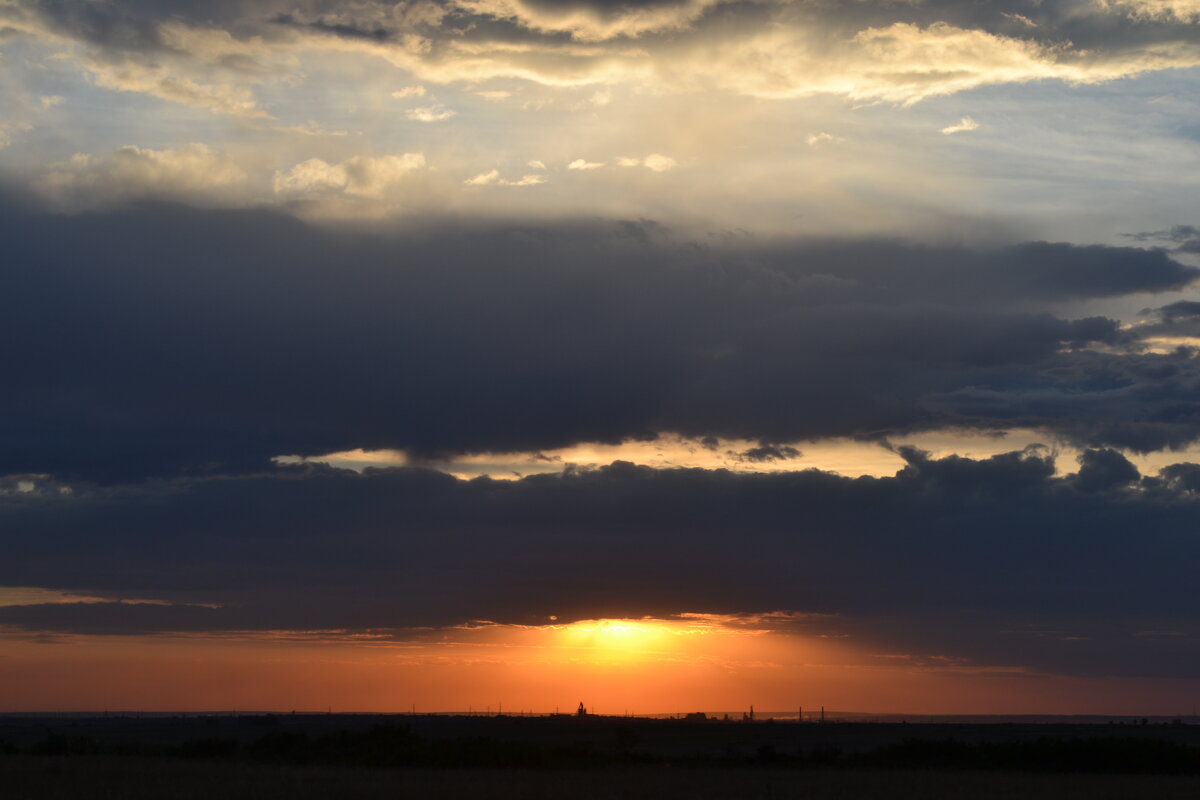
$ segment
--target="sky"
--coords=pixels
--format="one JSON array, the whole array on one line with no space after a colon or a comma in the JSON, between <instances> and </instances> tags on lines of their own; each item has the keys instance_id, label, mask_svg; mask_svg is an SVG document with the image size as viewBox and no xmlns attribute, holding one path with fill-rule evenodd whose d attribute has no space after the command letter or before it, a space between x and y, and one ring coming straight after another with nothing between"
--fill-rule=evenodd
<instances>
[{"instance_id":1,"label":"sky","mask_svg":"<svg viewBox=\"0 0 1200 800\"><path fill-rule=\"evenodd\" d=\"M1183 714L1200 701L1200 293L1200 4L1195 0L410 0L0 0L0 710L555 710L584 702L602 714L814 708L881 713Z\"/></svg>"}]
</instances>

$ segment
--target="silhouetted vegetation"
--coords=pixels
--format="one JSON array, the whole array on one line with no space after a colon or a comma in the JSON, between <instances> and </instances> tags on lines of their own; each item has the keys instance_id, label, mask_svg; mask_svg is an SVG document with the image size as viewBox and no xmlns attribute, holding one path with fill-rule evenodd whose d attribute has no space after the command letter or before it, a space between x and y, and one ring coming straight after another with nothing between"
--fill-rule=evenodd
<instances>
[{"instance_id":1,"label":"silhouetted vegetation","mask_svg":"<svg viewBox=\"0 0 1200 800\"><path fill-rule=\"evenodd\" d=\"M85 735L69 735L52 731L23 747L0 742L0 754L47 757L104 756L143 756L192 760L218 760L296 766L346 766L376 768L568 770L630 766L672 765L686 768L904 770L973 770L1070 773L1200 775L1200 748L1176 741L1134 736L1093 736L1089 738L1028 738L1009 741L965 741L955 738L911 738L900 743L851 752L826 743L786 746L775 740L740 749L731 745L718 752L697 747L693 752L657 753L638 748L640 738L628 724L606 729L573 728L544 742L485 736L426 738L405 725L384 724L357 731L343 730L321 733L272 729L253 738L198 737L171 744L132 741L102 742ZM694 730L680 726L656 729L662 734L692 735ZM740 725L734 733L754 730Z\"/></svg>"}]
</instances>

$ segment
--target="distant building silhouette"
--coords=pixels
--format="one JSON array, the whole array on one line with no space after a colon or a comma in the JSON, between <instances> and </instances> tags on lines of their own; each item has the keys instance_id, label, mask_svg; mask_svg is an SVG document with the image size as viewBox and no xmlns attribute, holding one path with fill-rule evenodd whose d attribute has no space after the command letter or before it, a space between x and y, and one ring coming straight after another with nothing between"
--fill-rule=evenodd
<instances>
[{"instance_id":1,"label":"distant building silhouette","mask_svg":"<svg viewBox=\"0 0 1200 800\"><path fill-rule=\"evenodd\" d=\"M576 716L580 717L584 717L588 715L587 709L582 701L581 701L576 712Z\"/></svg>"}]
</instances>

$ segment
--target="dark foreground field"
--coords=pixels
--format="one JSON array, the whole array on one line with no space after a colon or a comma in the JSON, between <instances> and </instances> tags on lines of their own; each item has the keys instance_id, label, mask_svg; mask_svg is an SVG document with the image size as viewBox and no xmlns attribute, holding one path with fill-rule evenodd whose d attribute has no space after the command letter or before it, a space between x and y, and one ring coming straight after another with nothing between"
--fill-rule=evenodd
<instances>
[{"instance_id":1,"label":"dark foreground field","mask_svg":"<svg viewBox=\"0 0 1200 800\"><path fill-rule=\"evenodd\" d=\"M864 798L913 799L1066 798L1200 798L1200 724L1034 724L752 723L599 717L555 718L287 714L204 717L0 717L0 797L25 799L254 798L258 800L319 798L615 798L669 800L676 798Z\"/></svg>"},{"instance_id":2,"label":"dark foreground field","mask_svg":"<svg viewBox=\"0 0 1200 800\"><path fill-rule=\"evenodd\" d=\"M19 757L0 758L0 796L25 800L119 799L226 800L303 800L324 798L440 800L454 798L545 800L666 800L703 798L717 800L803 799L808 800L915 800L966 799L973 800L1102 800L1165 799L1194 800L1200 796L1200 776L1067 775L943 771L747 770L716 767L683 769L654 766L591 770L438 770L300 766L188 761L137 757Z\"/></svg>"}]
</instances>

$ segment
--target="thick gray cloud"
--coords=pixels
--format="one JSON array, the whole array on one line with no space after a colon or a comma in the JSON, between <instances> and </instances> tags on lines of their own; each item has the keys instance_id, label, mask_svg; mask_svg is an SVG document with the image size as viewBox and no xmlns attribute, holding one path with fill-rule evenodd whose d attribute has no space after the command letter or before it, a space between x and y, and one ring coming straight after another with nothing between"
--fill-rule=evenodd
<instances>
[{"instance_id":1,"label":"thick gray cloud","mask_svg":"<svg viewBox=\"0 0 1200 800\"><path fill-rule=\"evenodd\" d=\"M1128 238L1141 242L1165 242L1173 245L1172 249L1176 252L1188 254L1200 254L1200 227L1193 225L1175 225L1168 229L1163 230L1123 234Z\"/></svg>"},{"instance_id":2,"label":"thick gray cloud","mask_svg":"<svg viewBox=\"0 0 1200 800\"><path fill-rule=\"evenodd\" d=\"M953 425L981 427L1040 426L1089 445L1151 450L1200 438L1197 362L1191 350L1147 354L1110 319L1063 320L1036 309L1052 301L1181 288L1198 274L1156 250L1033 244L988 250L912 246L897 242L706 246L674 241L637 224L433 225L390 234L321 230L280 215L250 211L203 211L153 204L75 216L45 214L6 201L0 228L10 264L0 298L0 338L9 390L0 399L0 474L48 473L66 479L117 481L146 477L262 469L273 456L394 447L424 454L547 449L585 441L613 442L665 433L746 438L778 443L832 436L865 436Z\"/></svg>"},{"instance_id":3,"label":"thick gray cloud","mask_svg":"<svg viewBox=\"0 0 1200 800\"><path fill-rule=\"evenodd\" d=\"M517 0L413 0L404 3L256 0L207 4L178 2L101 4L72 0L25 1L0 9L0 24L50 42L80 42L83 66L105 88L134 91L227 114L263 119L270 114L255 93L267 83L305 81L295 57L298 52L332 50L382 59L418 81L475 87L490 79L526 81L546 87L625 85L672 93L705 85L738 95L775 99L830 95L905 104L989 85L1059 79L1073 84L1103 82L1153 71L1194 67L1200 60L1194 13L1182 4L1162 8L1146 0L971 3L894 3L724 2L717 0L612 3Z\"/></svg>"},{"instance_id":4,"label":"thick gray cloud","mask_svg":"<svg viewBox=\"0 0 1200 800\"><path fill-rule=\"evenodd\" d=\"M1080 469L1075 480L1076 488L1086 492L1110 491L1133 484L1141 477L1138 469L1120 453L1110 449L1084 451L1080 458Z\"/></svg>"},{"instance_id":5,"label":"thick gray cloud","mask_svg":"<svg viewBox=\"0 0 1200 800\"><path fill-rule=\"evenodd\" d=\"M172 603L51 604L0 609L0 623L32 630L127 631L380 628L448 624L482 616L513 623L601 616L787 610L832 614L839 631L879 645L1077 674L1194 675L1196 602L1187 570L1195 562L1198 466L1184 463L1145 478L1114 447L1150 449L1200 438L1200 378L1193 350L1146 351L1141 337L1197 316L1184 301L1164 305L1147 325L1130 330L1102 318L1066 320L1049 312L1059 302L1186 288L1198 275L1162 250L1038 244L978 249L885 242L685 242L649 222L470 225L432 221L391 231L315 227L265 211L205 211L154 203L71 216L44 213L15 192L0 199L0 232L8 260L0 296L0 338L7 391L0 396L0 582ZM1077 476L1059 478L1040 450L975 461L900 450L908 465L896 477L850 479L819 471L758 475L614 466L501 482L406 468L357 474L325 468L270 468L271 456L390 446L426 453L540 448L668 433L755 439L744 459L775 459L803 437L873 436L948 425L1034 425L1090 445Z\"/></svg>"},{"instance_id":6,"label":"thick gray cloud","mask_svg":"<svg viewBox=\"0 0 1200 800\"><path fill-rule=\"evenodd\" d=\"M115 604L26 606L0 609L0 623L35 629L117 632L282 628L302 630L437 625L479 618L526 623L604 616L790 610L839 615L821 624L871 643L962 656L980 661L1083 674L1193 676L1199 645L1191 570L1200 554L1200 508L1186 464L1144 480L1121 472L1116 453L1088 453L1079 477L1055 478L1053 459L1036 450L977 461L954 457L937 460L904 447L907 466L892 478L847 478L820 471L751 475L699 470L654 470L623 463L513 481L465 480L418 469L371 470L362 475L325 468L284 469L271 474L82 491L70 496L7 496L0 507L0 525L9 535L0 569L0 584L24 583L111 596L222 604L222 608Z\"/></svg>"},{"instance_id":7,"label":"thick gray cloud","mask_svg":"<svg viewBox=\"0 0 1200 800\"><path fill-rule=\"evenodd\" d=\"M32 10L64 34L117 48L158 47L154 28L165 21L220 27L239 33L259 32L272 24L305 22L331 34L382 39L403 31L398 27L450 15L455 24L445 26L456 34L469 33L463 21L555 19L582 13L610 22L655 12L678 11L694 24L708 16L728 27L739 18L757 19L765 5L757 2L698 2L694 0L526 0L508 3L434 1L397 3L381 0L348 3L341 0L215 0L199 3L189 0L133 0L99 4L85 0L19 0L19 4ZM1150 4L1133 1L1112 3L1108 8L1091 0L1006 0L984 3L964 3L950 0L904 3L877 0L873 2L837 3L787 3L832 33L850 34L869 27L884 27L899 22L925 26L940 22L1005 35L1085 48L1144 45L1168 41L1196 41L1197 34L1190 20L1163 8L1159 14L1138 13ZM421 13L422 7L438 8L438 16Z\"/></svg>"}]
</instances>

